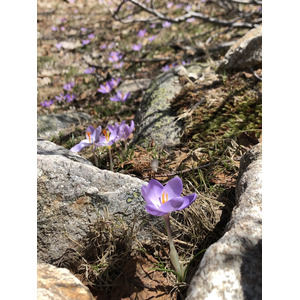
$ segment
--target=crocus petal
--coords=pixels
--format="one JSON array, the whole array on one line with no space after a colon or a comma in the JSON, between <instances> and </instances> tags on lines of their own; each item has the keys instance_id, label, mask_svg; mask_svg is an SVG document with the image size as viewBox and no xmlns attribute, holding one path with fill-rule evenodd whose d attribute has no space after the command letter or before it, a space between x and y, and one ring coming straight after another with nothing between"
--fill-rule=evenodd
<instances>
[{"instance_id":1,"label":"crocus petal","mask_svg":"<svg viewBox=\"0 0 300 300\"><path fill-rule=\"evenodd\" d=\"M184 197L178 197L171 199L160 206L161 211L166 213L178 210L181 210L193 203L196 198L196 194L195 193Z\"/></svg>"},{"instance_id":2,"label":"crocus petal","mask_svg":"<svg viewBox=\"0 0 300 300\"><path fill-rule=\"evenodd\" d=\"M87 143L83 142L87 140L85 140L83 141L82 141L78 144L71 148L70 151L74 152L78 152L82 150L84 148L91 145L93 143Z\"/></svg>"},{"instance_id":3,"label":"crocus petal","mask_svg":"<svg viewBox=\"0 0 300 300\"><path fill-rule=\"evenodd\" d=\"M90 124L87 128L87 132L90 132L91 134L92 135L95 130L95 128L91 125Z\"/></svg>"},{"instance_id":4,"label":"crocus petal","mask_svg":"<svg viewBox=\"0 0 300 300\"><path fill-rule=\"evenodd\" d=\"M130 127L130 132L132 133L134 129L134 122L135 121L131 120Z\"/></svg>"},{"instance_id":5,"label":"crocus petal","mask_svg":"<svg viewBox=\"0 0 300 300\"><path fill-rule=\"evenodd\" d=\"M146 205L145 208L148 213L155 216L161 216L167 213L165 212L164 212L158 209L157 207L150 204L148 205Z\"/></svg>"},{"instance_id":6,"label":"crocus petal","mask_svg":"<svg viewBox=\"0 0 300 300\"><path fill-rule=\"evenodd\" d=\"M94 130L91 134L91 139L95 144L99 139L99 134L100 136L102 129L100 125L99 127L98 127L95 129Z\"/></svg>"},{"instance_id":7,"label":"crocus petal","mask_svg":"<svg viewBox=\"0 0 300 300\"><path fill-rule=\"evenodd\" d=\"M114 129L116 128L116 124L115 127L112 125L108 124L107 127L110 132L114 131Z\"/></svg>"},{"instance_id":8,"label":"crocus petal","mask_svg":"<svg viewBox=\"0 0 300 300\"><path fill-rule=\"evenodd\" d=\"M165 186L162 192L162 193L165 192L168 194L168 199L170 199L175 198L180 196L182 192L183 186L182 180L177 176L169 181Z\"/></svg>"},{"instance_id":9,"label":"crocus petal","mask_svg":"<svg viewBox=\"0 0 300 300\"><path fill-rule=\"evenodd\" d=\"M161 203L160 203L159 199L161 196L162 191L164 187L163 186L161 183L154 179L151 179L148 184L147 186L142 186L141 191L142 189L142 194L147 204L152 204L156 206L156 207L160 207Z\"/></svg>"}]
</instances>

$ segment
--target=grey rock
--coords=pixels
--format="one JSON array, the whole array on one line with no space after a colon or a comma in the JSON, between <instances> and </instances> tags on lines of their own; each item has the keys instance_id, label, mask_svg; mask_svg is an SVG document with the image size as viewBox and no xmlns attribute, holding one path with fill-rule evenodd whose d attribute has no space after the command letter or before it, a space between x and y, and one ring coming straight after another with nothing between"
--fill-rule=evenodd
<instances>
[{"instance_id":1,"label":"grey rock","mask_svg":"<svg viewBox=\"0 0 300 300\"><path fill-rule=\"evenodd\" d=\"M37 137L39 138L48 139L69 128L81 124L85 124L92 121L92 117L86 113L80 112L67 112L69 113L51 114L45 115L37 117Z\"/></svg>"},{"instance_id":2,"label":"grey rock","mask_svg":"<svg viewBox=\"0 0 300 300\"><path fill-rule=\"evenodd\" d=\"M81 281L74 276L70 271L64 268L58 268L49 264L42 264L37 264L37 299L42 300L71 300L75 299L80 300L91 300L95 299L87 287L83 285Z\"/></svg>"},{"instance_id":3,"label":"grey rock","mask_svg":"<svg viewBox=\"0 0 300 300\"><path fill-rule=\"evenodd\" d=\"M221 62L219 66L217 71L221 72L225 70L243 70L247 69L251 67L254 68L262 66L262 26L252 29L247 33L233 45L231 47L226 54L224 58Z\"/></svg>"},{"instance_id":4,"label":"grey rock","mask_svg":"<svg viewBox=\"0 0 300 300\"><path fill-rule=\"evenodd\" d=\"M158 220L146 213L144 200L141 195L141 186L148 183L130 176L96 168L78 155L67 150L48 141L38 141L37 169L37 203L38 215L37 219L38 233L38 261L59 265L59 262L69 249L80 251L86 246L82 242L86 237L97 220L99 215L105 216L106 208L111 215L122 217L125 223L132 224L136 216L136 225L139 229L138 236L139 241L150 243L153 231L149 228Z\"/></svg>"},{"instance_id":5,"label":"grey rock","mask_svg":"<svg viewBox=\"0 0 300 300\"><path fill-rule=\"evenodd\" d=\"M93 165L92 163L84 158L83 158L78 154L74 152L72 152L65 148L61 146L59 146L49 141L41 139L38 139L37 150L37 154L40 155L50 156L51 155L58 155L63 156L71 160L84 164Z\"/></svg>"},{"instance_id":6,"label":"grey rock","mask_svg":"<svg viewBox=\"0 0 300 300\"><path fill-rule=\"evenodd\" d=\"M142 146L145 146L153 140L161 147L165 146L170 147L178 145L180 142L180 138L183 131L183 121L176 121L176 113L172 110L170 102L176 95L180 93L183 87L178 79L186 74L192 73L199 78L201 73L205 71L207 65L198 65L181 66L178 68L172 69L156 77L146 92L141 102L134 121L136 125L134 137L131 143L138 143Z\"/></svg>"},{"instance_id":7,"label":"grey rock","mask_svg":"<svg viewBox=\"0 0 300 300\"><path fill-rule=\"evenodd\" d=\"M224 236L217 242L211 245L207 250L203 258L199 267L192 280L188 291L187 300L202 299L247 299L251 300L262 299L262 190L262 148L260 143L249 150L241 159L240 170L236 190L236 199L237 203L232 213L231 219L226 227Z\"/></svg>"}]
</instances>

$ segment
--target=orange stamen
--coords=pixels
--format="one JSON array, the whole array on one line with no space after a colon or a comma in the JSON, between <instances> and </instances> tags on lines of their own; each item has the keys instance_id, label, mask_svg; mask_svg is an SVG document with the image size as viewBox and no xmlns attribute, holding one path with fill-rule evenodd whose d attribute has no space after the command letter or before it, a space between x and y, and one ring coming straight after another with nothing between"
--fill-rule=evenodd
<instances>
[{"instance_id":1,"label":"orange stamen","mask_svg":"<svg viewBox=\"0 0 300 300\"><path fill-rule=\"evenodd\" d=\"M91 133L89 132L85 133L88 135L89 142L91 142L91 135L90 137Z\"/></svg>"},{"instance_id":2,"label":"orange stamen","mask_svg":"<svg viewBox=\"0 0 300 300\"><path fill-rule=\"evenodd\" d=\"M103 135L104 134L107 141L108 143L109 141L109 132L104 129L102 131Z\"/></svg>"},{"instance_id":3,"label":"orange stamen","mask_svg":"<svg viewBox=\"0 0 300 300\"><path fill-rule=\"evenodd\" d=\"M166 203L168 200L168 193L167 193L164 191L162 195L162 204ZM166 200L165 198L166 195Z\"/></svg>"}]
</instances>

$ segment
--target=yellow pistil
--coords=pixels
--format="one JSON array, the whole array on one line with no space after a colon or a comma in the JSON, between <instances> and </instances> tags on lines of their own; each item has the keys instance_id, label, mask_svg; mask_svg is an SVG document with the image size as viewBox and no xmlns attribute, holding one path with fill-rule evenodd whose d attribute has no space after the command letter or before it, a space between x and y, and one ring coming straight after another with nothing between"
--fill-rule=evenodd
<instances>
[{"instance_id":1,"label":"yellow pistil","mask_svg":"<svg viewBox=\"0 0 300 300\"><path fill-rule=\"evenodd\" d=\"M164 191L162 195L162 204L163 204L168 201L168 193L167 193ZM165 198L166 196L166 200Z\"/></svg>"},{"instance_id":2,"label":"yellow pistil","mask_svg":"<svg viewBox=\"0 0 300 300\"><path fill-rule=\"evenodd\" d=\"M109 132L104 129L102 131L103 135L104 134L107 141L108 143L109 141Z\"/></svg>"},{"instance_id":3,"label":"yellow pistil","mask_svg":"<svg viewBox=\"0 0 300 300\"><path fill-rule=\"evenodd\" d=\"M91 133L89 132L85 133L88 135L89 142L91 143L91 135L90 137Z\"/></svg>"}]
</instances>

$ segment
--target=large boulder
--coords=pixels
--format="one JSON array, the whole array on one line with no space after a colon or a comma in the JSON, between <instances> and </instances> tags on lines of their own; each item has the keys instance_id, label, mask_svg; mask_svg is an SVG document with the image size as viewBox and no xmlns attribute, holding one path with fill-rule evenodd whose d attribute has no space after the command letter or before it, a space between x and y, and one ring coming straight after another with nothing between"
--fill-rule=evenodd
<instances>
[{"instance_id":1,"label":"large boulder","mask_svg":"<svg viewBox=\"0 0 300 300\"><path fill-rule=\"evenodd\" d=\"M50 114L41 116L37 116L37 137L50 140L54 136L59 134L59 132L63 132L69 128L82 124L86 124L92 121L92 117L86 113L80 112L66 112L68 113Z\"/></svg>"},{"instance_id":2,"label":"large boulder","mask_svg":"<svg viewBox=\"0 0 300 300\"><path fill-rule=\"evenodd\" d=\"M218 68L218 72L222 72L225 70L245 70L251 68L249 67L255 68L259 67L260 69L262 65L262 26L258 27L250 30L241 38L234 44L232 45L221 62Z\"/></svg>"},{"instance_id":3,"label":"large boulder","mask_svg":"<svg viewBox=\"0 0 300 300\"><path fill-rule=\"evenodd\" d=\"M187 300L218 299L223 300L246 299L257 300L262 298L262 148L260 143L249 150L241 159L240 170L236 190L236 199L237 203L232 213L231 221L226 225L224 236L217 242L211 245L206 252L195 275L192 280L188 291Z\"/></svg>"},{"instance_id":4,"label":"large boulder","mask_svg":"<svg viewBox=\"0 0 300 300\"><path fill-rule=\"evenodd\" d=\"M82 284L80 280L75 277L70 271L64 268L58 268L49 264L42 264L37 264L37 299L42 300L93 300L94 298L88 288Z\"/></svg>"},{"instance_id":5,"label":"large boulder","mask_svg":"<svg viewBox=\"0 0 300 300\"><path fill-rule=\"evenodd\" d=\"M180 138L183 132L183 122L177 120L176 112L171 108L171 100L182 91L183 86L180 82L180 77L187 77L191 76L193 80L198 79L207 70L208 64L197 64L183 67L184 66L179 66L164 73L155 78L146 92L140 104L134 120L136 125L134 137L131 143L138 143L143 146L145 146L153 140L161 147L165 146L170 147L178 145L180 142Z\"/></svg>"},{"instance_id":6,"label":"large boulder","mask_svg":"<svg viewBox=\"0 0 300 300\"><path fill-rule=\"evenodd\" d=\"M124 223L136 225L139 230L137 237L139 241L151 243L151 226L157 220L145 212L145 202L141 195L141 186L148 183L130 176L99 169L77 154L48 141L38 140L37 170L37 200L38 218L37 222L38 230L38 261L57 265L69 248L80 252L84 246L83 241L96 222L99 215L103 216L107 213L123 218Z\"/></svg>"}]
</instances>

